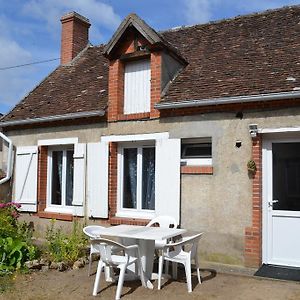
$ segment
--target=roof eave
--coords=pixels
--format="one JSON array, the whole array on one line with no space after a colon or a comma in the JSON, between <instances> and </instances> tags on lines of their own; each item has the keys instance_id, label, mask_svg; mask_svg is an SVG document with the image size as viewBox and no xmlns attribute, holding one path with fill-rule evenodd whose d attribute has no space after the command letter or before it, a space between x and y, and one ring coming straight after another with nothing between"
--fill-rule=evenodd
<instances>
[{"instance_id":1,"label":"roof eave","mask_svg":"<svg viewBox=\"0 0 300 300\"><path fill-rule=\"evenodd\" d=\"M213 106L231 104L236 104L265 101L283 100L294 99L300 98L300 91L293 91L287 92L274 93L251 95L241 96L225 97L206 99L202 99L188 100L172 102L163 102L157 103L154 107L159 110L186 108L196 107Z\"/></svg>"},{"instance_id":2,"label":"roof eave","mask_svg":"<svg viewBox=\"0 0 300 300\"><path fill-rule=\"evenodd\" d=\"M96 110L98 111L81 112L58 115L43 117L34 118L30 119L17 120L0 122L0 128L8 127L13 126L30 125L32 124L45 123L57 121L61 121L68 120L84 118L101 117L105 115L105 110Z\"/></svg>"}]
</instances>

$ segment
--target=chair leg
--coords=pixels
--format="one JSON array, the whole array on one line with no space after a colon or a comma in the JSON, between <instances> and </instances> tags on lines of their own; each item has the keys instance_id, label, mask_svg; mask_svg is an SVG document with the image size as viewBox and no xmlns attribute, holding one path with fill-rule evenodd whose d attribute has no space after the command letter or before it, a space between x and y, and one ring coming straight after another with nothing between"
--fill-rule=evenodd
<instances>
[{"instance_id":1,"label":"chair leg","mask_svg":"<svg viewBox=\"0 0 300 300\"><path fill-rule=\"evenodd\" d=\"M121 265L120 268L119 280L118 281L117 290L115 299L118 300L120 299L123 285L125 274L125 272L127 265Z\"/></svg>"},{"instance_id":2,"label":"chair leg","mask_svg":"<svg viewBox=\"0 0 300 300\"><path fill-rule=\"evenodd\" d=\"M89 259L88 274L89 277L91 274L91 270L92 258L92 254L90 251Z\"/></svg>"},{"instance_id":3,"label":"chair leg","mask_svg":"<svg viewBox=\"0 0 300 300\"><path fill-rule=\"evenodd\" d=\"M186 278L187 282L188 292L191 293L192 291L191 273L191 263L190 259L187 259L184 264L185 268Z\"/></svg>"},{"instance_id":4,"label":"chair leg","mask_svg":"<svg viewBox=\"0 0 300 300\"><path fill-rule=\"evenodd\" d=\"M146 288L147 286L145 278L145 276L143 268L141 263L139 260L135 263L137 263L137 265L139 272L142 285L142 286Z\"/></svg>"},{"instance_id":5,"label":"chair leg","mask_svg":"<svg viewBox=\"0 0 300 300\"><path fill-rule=\"evenodd\" d=\"M198 258L196 255L195 260L195 262L197 270L197 275L199 284L201 284L202 283L200 274L200 270L199 265Z\"/></svg>"},{"instance_id":6,"label":"chair leg","mask_svg":"<svg viewBox=\"0 0 300 300\"><path fill-rule=\"evenodd\" d=\"M177 263L176 262L172 262L172 275L173 279L177 279Z\"/></svg>"},{"instance_id":7,"label":"chair leg","mask_svg":"<svg viewBox=\"0 0 300 300\"><path fill-rule=\"evenodd\" d=\"M97 294L99 290L100 281L101 277L101 273L104 266L104 264L101 259L100 259L98 263L97 271L95 280L94 285L93 292L93 296L97 296Z\"/></svg>"},{"instance_id":8,"label":"chair leg","mask_svg":"<svg viewBox=\"0 0 300 300\"><path fill-rule=\"evenodd\" d=\"M162 254L159 258L159 263L158 278L158 290L162 289L161 288L161 280L162 274L163 264L164 258Z\"/></svg>"}]
</instances>

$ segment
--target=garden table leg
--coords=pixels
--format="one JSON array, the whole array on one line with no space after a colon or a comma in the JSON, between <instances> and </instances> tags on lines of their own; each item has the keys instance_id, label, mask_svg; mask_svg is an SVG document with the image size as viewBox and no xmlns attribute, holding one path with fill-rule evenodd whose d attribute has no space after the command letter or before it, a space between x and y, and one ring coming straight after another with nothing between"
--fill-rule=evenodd
<instances>
[{"instance_id":1,"label":"garden table leg","mask_svg":"<svg viewBox=\"0 0 300 300\"><path fill-rule=\"evenodd\" d=\"M150 280L152 279L153 266L155 247L155 241L153 240L134 239L128 238L122 238L122 242L125 246L126 245L138 244L139 246L143 269L145 274L145 278L147 285L148 289L153 289L153 285ZM128 271L135 273L134 265L130 265L128 268ZM126 280L130 279L130 275L128 274L127 273Z\"/></svg>"}]
</instances>

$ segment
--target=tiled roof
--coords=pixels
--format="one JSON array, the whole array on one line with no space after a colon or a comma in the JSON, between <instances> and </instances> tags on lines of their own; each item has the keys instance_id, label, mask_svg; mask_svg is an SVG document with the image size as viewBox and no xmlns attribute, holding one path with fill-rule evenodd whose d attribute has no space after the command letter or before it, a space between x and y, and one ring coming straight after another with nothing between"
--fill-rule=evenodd
<instances>
[{"instance_id":1,"label":"tiled roof","mask_svg":"<svg viewBox=\"0 0 300 300\"><path fill-rule=\"evenodd\" d=\"M177 102L187 100L197 100L224 97L261 94L291 91L300 89L300 6L293 6L264 12L206 24L180 28L159 33L165 40L178 50L188 63L187 67L176 77L161 102ZM84 51L69 66L60 66L52 73L37 87L31 92L6 116L1 121L17 120L88 111L101 110L106 108L108 99L108 61L102 54L104 46L91 47Z\"/></svg>"},{"instance_id":2,"label":"tiled roof","mask_svg":"<svg viewBox=\"0 0 300 300\"><path fill-rule=\"evenodd\" d=\"M196 100L233 96L290 91L300 88L300 5L269 11L259 14L254 14L202 25L198 25L164 32L163 36L172 44L177 47L190 64L183 70L170 86L169 90L162 101L171 101Z\"/></svg>"},{"instance_id":3,"label":"tiled roof","mask_svg":"<svg viewBox=\"0 0 300 300\"><path fill-rule=\"evenodd\" d=\"M28 119L81 112L102 110L106 109L108 98L108 61L102 54L103 46L89 47L76 57L71 64L60 66L53 72L31 92L7 115L0 121L10 121L15 120Z\"/></svg>"}]
</instances>

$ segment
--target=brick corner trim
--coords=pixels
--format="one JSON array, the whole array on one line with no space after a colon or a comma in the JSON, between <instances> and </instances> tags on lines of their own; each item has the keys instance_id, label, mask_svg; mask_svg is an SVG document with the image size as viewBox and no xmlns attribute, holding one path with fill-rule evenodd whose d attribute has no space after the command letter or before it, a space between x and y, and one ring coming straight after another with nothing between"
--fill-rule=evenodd
<instances>
[{"instance_id":1,"label":"brick corner trim","mask_svg":"<svg viewBox=\"0 0 300 300\"><path fill-rule=\"evenodd\" d=\"M252 226L245 228L245 250L244 254L245 262L245 266L250 267L257 267L261 265L262 261L262 137L263 136L259 135L252 140L252 155L257 167L257 170L252 180Z\"/></svg>"}]
</instances>

